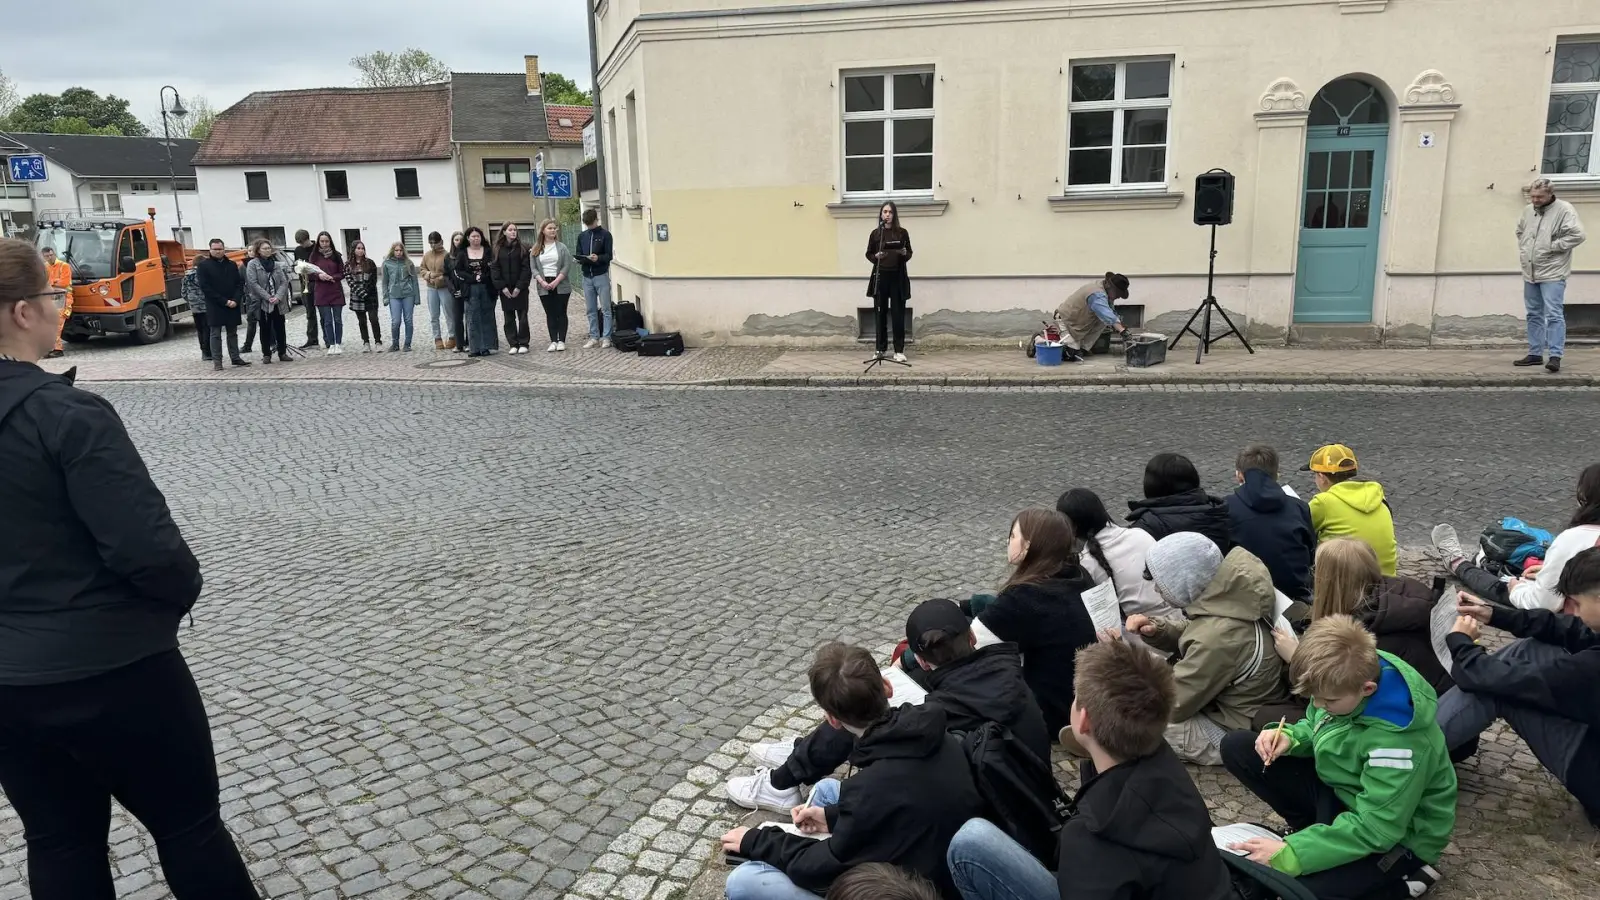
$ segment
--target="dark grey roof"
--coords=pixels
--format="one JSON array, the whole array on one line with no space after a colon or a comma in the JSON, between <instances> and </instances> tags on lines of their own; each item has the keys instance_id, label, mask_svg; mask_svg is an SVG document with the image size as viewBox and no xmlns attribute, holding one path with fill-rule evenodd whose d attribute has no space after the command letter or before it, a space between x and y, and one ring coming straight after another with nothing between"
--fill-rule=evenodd
<instances>
[{"instance_id":1,"label":"dark grey roof","mask_svg":"<svg viewBox=\"0 0 1600 900\"><path fill-rule=\"evenodd\" d=\"M167 177L169 173L166 142L163 137L135 137L92 135L73 135L11 132L4 135L45 156L51 161L82 177L130 178L141 177ZM172 142L172 172L179 176L194 176L191 160L200 146L197 140L174 138Z\"/></svg>"},{"instance_id":2,"label":"dark grey roof","mask_svg":"<svg viewBox=\"0 0 1600 900\"><path fill-rule=\"evenodd\" d=\"M452 142L548 143L550 139L542 96L528 95L524 73L452 73L450 82L451 138Z\"/></svg>"},{"instance_id":3,"label":"dark grey roof","mask_svg":"<svg viewBox=\"0 0 1600 900\"><path fill-rule=\"evenodd\" d=\"M24 151L29 148L0 132L0 150L13 151Z\"/></svg>"}]
</instances>

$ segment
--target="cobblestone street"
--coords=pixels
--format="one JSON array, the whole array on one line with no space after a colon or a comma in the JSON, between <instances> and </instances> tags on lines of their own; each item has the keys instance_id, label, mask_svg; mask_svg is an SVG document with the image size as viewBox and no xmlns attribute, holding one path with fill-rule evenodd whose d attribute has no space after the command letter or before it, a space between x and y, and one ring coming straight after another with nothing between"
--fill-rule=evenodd
<instances>
[{"instance_id":1,"label":"cobblestone street","mask_svg":"<svg viewBox=\"0 0 1600 900\"><path fill-rule=\"evenodd\" d=\"M1491 518L1511 514L1555 531L1570 516L1576 472L1596 459L1597 399L1588 391L1236 391L1227 393L624 389L304 382L87 384L115 402L206 570L206 591L180 637L212 714L227 822L271 898L680 897L736 810L702 796L731 764L729 745L789 721L813 645L836 637L877 647L899 636L906 611L920 599L992 589L1003 575L1005 529L1015 511L1077 485L1095 488L1115 512L1137 493L1144 460L1162 449L1189 453L1216 494L1231 489L1234 452L1249 440L1274 443L1291 471L1321 442L1348 442L1390 497L1402 546L1420 548L1434 522L1451 521L1468 537ZM1596 884L1594 833L1518 741L1498 734L1479 757L1440 897L1577 897ZM110 840L122 898L167 896L148 836L119 812ZM0 802L0 900L27 896L20 821ZM1261 816L1213 773L1201 781L1221 815ZM1309 476L1286 470L1284 479L1309 495Z\"/></svg>"}]
</instances>

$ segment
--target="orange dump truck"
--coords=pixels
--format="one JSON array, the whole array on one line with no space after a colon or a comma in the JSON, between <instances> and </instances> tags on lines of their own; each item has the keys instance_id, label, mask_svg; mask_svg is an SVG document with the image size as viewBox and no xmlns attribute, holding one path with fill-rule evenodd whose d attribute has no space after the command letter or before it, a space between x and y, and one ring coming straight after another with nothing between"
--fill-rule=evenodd
<instances>
[{"instance_id":1,"label":"orange dump truck","mask_svg":"<svg viewBox=\"0 0 1600 900\"><path fill-rule=\"evenodd\" d=\"M128 334L136 344L160 342L170 336L172 323L189 318L192 313L182 291L182 279L197 251L185 248L179 241L159 238L153 216L142 220L128 217L45 212L37 223L37 246L54 248L57 258L72 266L72 312L61 337L67 342L80 343L98 335ZM244 258L244 250L231 250L229 255L236 263Z\"/></svg>"}]
</instances>

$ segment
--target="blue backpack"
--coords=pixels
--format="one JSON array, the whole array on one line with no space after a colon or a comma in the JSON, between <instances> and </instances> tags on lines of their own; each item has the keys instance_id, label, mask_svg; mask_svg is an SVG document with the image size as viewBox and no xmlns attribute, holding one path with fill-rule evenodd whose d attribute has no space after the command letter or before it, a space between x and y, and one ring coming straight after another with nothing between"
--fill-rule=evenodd
<instances>
[{"instance_id":1,"label":"blue backpack","mask_svg":"<svg viewBox=\"0 0 1600 900\"><path fill-rule=\"evenodd\" d=\"M1553 539L1551 532L1535 528L1516 518L1506 516L1498 524L1486 527L1480 535L1479 542L1486 563L1520 573L1529 557L1544 558Z\"/></svg>"}]
</instances>

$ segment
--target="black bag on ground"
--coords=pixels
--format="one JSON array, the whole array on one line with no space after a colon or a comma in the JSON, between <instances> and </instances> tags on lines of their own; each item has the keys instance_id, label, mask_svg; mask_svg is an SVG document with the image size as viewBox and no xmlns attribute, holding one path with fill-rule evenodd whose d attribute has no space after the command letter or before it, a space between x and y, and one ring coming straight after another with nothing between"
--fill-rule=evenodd
<instances>
[{"instance_id":1,"label":"black bag on ground","mask_svg":"<svg viewBox=\"0 0 1600 900\"><path fill-rule=\"evenodd\" d=\"M672 356L681 355L684 350L684 344L680 332L666 332L646 335L640 340L638 351L640 356Z\"/></svg>"},{"instance_id":2,"label":"black bag on ground","mask_svg":"<svg viewBox=\"0 0 1600 900\"><path fill-rule=\"evenodd\" d=\"M1300 883L1296 878L1227 851L1218 850L1229 868L1229 873L1238 896L1245 900L1317 900L1314 894Z\"/></svg>"},{"instance_id":3,"label":"black bag on ground","mask_svg":"<svg viewBox=\"0 0 1600 900\"><path fill-rule=\"evenodd\" d=\"M613 304L613 313L614 331L644 328L644 321L635 304L629 301L623 301Z\"/></svg>"},{"instance_id":4,"label":"black bag on ground","mask_svg":"<svg viewBox=\"0 0 1600 900\"><path fill-rule=\"evenodd\" d=\"M962 742L978 791L989 807L988 819L1053 872L1057 869L1061 828L1074 812L1071 800L1061 791L1047 761L1041 760L1005 727L995 722L985 722L981 727L962 735Z\"/></svg>"},{"instance_id":5,"label":"black bag on ground","mask_svg":"<svg viewBox=\"0 0 1600 900\"><path fill-rule=\"evenodd\" d=\"M617 350L625 352L638 352L641 339L638 328L630 328L625 330L615 330L612 337L613 345Z\"/></svg>"}]
</instances>

